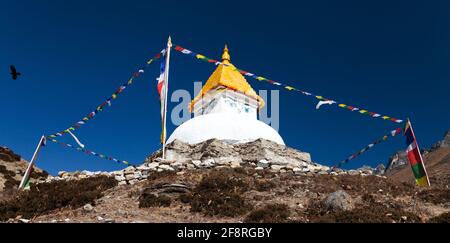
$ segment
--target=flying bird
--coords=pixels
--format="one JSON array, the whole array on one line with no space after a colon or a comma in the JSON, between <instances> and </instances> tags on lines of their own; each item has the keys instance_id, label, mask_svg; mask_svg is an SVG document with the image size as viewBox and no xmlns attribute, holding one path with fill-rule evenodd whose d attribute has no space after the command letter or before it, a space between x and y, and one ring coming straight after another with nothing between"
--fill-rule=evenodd
<instances>
[{"instance_id":1,"label":"flying bird","mask_svg":"<svg viewBox=\"0 0 450 243\"><path fill-rule=\"evenodd\" d=\"M12 77L13 80L16 80L21 74L19 71L18 73L14 65L10 65L10 69L11 73L10 73Z\"/></svg>"}]
</instances>

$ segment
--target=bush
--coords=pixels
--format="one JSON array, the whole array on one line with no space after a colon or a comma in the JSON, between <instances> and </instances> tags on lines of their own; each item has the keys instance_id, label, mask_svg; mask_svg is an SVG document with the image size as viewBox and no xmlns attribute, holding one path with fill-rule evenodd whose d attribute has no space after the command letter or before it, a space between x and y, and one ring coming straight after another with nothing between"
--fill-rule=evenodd
<instances>
[{"instance_id":1,"label":"bush","mask_svg":"<svg viewBox=\"0 0 450 243\"><path fill-rule=\"evenodd\" d=\"M273 182L269 180L257 180L255 183L255 187L257 191L263 192L264 191L268 191L276 187L276 184Z\"/></svg>"},{"instance_id":2,"label":"bush","mask_svg":"<svg viewBox=\"0 0 450 243\"><path fill-rule=\"evenodd\" d=\"M20 181L14 179L14 178L16 174L12 171L7 170L5 166L1 165L0 166L0 174L3 174L4 177L6 181L5 181L3 190L6 191L12 190L18 188ZM3 189L1 188L0 188L1 191Z\"/></svg>"},{"instance_id":3,"label":"bush","mask_svg":"<svg viewBox=\"0 0 450 243\"><path fill-rule=\"evenodd\" d=\"M19 193L15 198L4 202L0 202L0 221L4 221L11 218L21 215L26 218L32 218L32 217L44 214L56 209L66 207L77 208L89 203L93 203L95 199L102 197L104 191L117 185L117 182L114 178L105 176L100 176L98 177L88 178L75 181L57 181L49 183L44 183L31 186L30 190Z\"/></svg>"},{"instance_id":4,"label":"bush","mask_svg":"<svg viewBox=\"0 0 450 243\"><path fill-rule=\"evenodd\" d=\"M47 178L49 174L48 173L48 172L44 170L41 172L35 171L37 170L32 170L32 173L30 174L30 178L34 179Z\"/></svg>"},{"instance_id":5,"label":"bush","mask_svg":"<svg viewBox=\"0 0 450 243\"><path fill-rule=\"evenodd\" d=\"M421 200L435 204L439 204L448 203L450 202L450 189L433 188L431 189L427 189L422 191L418 193L418 196Z\"/></svg>"},{"instance_id":6,"label":"bush","mask_svg":"<svg viewBox=\"0 0 450 243\"><path fill-rule=\"evenodd\" d=\"M444 213L440 215L430 219L428 222L429 223L450 223L450 212L446 212L448 213Z\"/></svg>"},{"instance_id":7,"label":"bush","mask_svg":"<svg viewBox=\"0 0 450 243\"><path fill-rule=\"evenodd\" d=\"M244 214L253 207L245 201L241 194L249 189L249 183L241 173L237 173L230 169L222 169L213 171L200 181L200 183L195 187L191 196L183 198L182 200L190 202L192 212L201 212L209 216L227 216L231 217Z\"/></svg>"},{"instance_id":8,"label":"bush","mask_svg":"<svg viewBox=\"0 0 450 243\"><path fill-rule=\"evenodd\" d=\"M289 207L285 204L269 204L262 208L253 211L248 215L247 216L244 221L246 223L282 223L287 222L288 217L290 216L290 212Z\"/></svg>"},{"instance_id":9,"label":"bush","mask_svg":"<svg viewBox=\"0 0 450 243\"><path fill-rule=\"evenodd\" d=\"M1 147L0 145L0 160L7 162L11 162L20 161L22 157L16 154L11 150L9 148Z\"/></svg>"},{"instance_id":10,"label":"bush","mask_svg":"<svg viewBox=\"0 0 450 243\"><path fill-rule=\"evenodd\" d=\"M0 173L4 175L5 176L9 176L14 177L15 175L16 174L12 171L7 170L6 167L7 166L0 165Z\"/></svg>"},{"instance_id":11,"label":"bush","mask_svg":"<svg viewBox=\"0 0 450 243\"><path fill-rule=\"evenodd\" d=\"M139 199L139 206L140 208L157 207L167 207L171 205L171 198L165 195L146 194L142 194Z\"/></svg>"},{"instance_id":12,"label":"bush","mask_svg":"<svg viewBox=\"0 0 450 243\"><path fill-rule=\"evenodd\" d=\"M0 174L3 174L4 177L6 181L5 180L4 186L4 190L8 190L17 189L20 183L21 182L13 178L16 176L15 172L7 170L6 166L0 165ZM30 176L31 179L47 178L48 174L46 171L38 172L34 170L33 170ZM0 190L2 189L1 187Z\"/></svg>"},{"instance_id":13,"label":"bush","mask_svg":"<svg viewBox=\"0 0 450 243\"><path fill-rule=\"evenodd\" d=\"M392 223L393 221L397 222L412 223L421 222L420 218L416 215L412 213L403 211L403 210L396 208L389 208L385 206L377 204L367 206L360 206L352 210L348 211L339 211L327 212L322 209L322 210L313 209L310 215L311 221L315 223ZM402 218L406 216L405 220Z\"/></svg>"}]
</instances>

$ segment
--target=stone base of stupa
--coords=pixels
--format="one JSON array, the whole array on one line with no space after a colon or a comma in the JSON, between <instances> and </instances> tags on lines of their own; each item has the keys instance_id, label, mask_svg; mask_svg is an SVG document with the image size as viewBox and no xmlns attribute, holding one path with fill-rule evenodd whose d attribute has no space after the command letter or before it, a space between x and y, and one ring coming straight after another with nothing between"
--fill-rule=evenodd
<instances>
[{"instance_id":1,"label":"stone base of stupa","mask_svg":"<svg viewBox=\"0 0 450 243\"><path fill-rule=\"evenodd\" d=\"M272 166L279 169L286 168L290 169L297 168L301 168L316 164L311 161L311 157L309 153L303 152L268 140L260 139L245 143L235 143L231 141L212 139L207 141L196 144L189 144L176 140L166 146L166 161L172 161L178 164L188 164L197 163L206 167L211 163L211 167L221 165L228 165L232 164L239 165L249 164L255 167L261 167L265 168ZM162 155L160 151L148 158L146 162L150 162L157 159Z\"/></svg>"}]
</instances>

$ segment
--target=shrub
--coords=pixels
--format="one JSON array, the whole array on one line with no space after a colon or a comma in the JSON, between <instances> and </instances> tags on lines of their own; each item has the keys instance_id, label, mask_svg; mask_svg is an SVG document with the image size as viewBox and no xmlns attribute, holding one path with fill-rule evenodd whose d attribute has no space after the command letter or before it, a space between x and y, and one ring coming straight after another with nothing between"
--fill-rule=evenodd
<instances>
[{"instance_id":1,"label":"shrub","mask_svg":"<svg viewBox=\"0 0 450 243\"><path fill-rule=\"evenodd\" d=\"M4 184L4 190L17 189L20 183L21 182L13 178L16 176L15 172L6 169L8 168L4 167L6 166L0 165L0 174L4 174L3 175L6 180ZM38 172L34 170L33 170L30 176L31 179L47 178L48 174L46 171ZM1 187L0 189L1 191Z\"/></svg>"},{"instance_id":2,"label":"shrub","mask_svg":"<svg viewBox=\"0 0 450 243\"><path fill-rule=\"evenodd\" d=\"M139 199L139 206L140 208L157 207L167 207L171 205L171 198L165 195L146 194L142 194Z\"/></svg>"},{"instance_id":3,"label":"shrub","mask_svg":"<svg viewBox=\"0 0 450 243\"><path fill-rule=\"evenodd\" d=\"M4 221L11 218L21 215L26 218L30 218L35 216L44 214L56 209L64 207L68 207L75 208L80 207L88 203L93 203L95 199L102 197L104 191L117 185L117 182L114 178L105 176L100 176L98 177L88 178L75 181L57 181L49 183L44 183L31 186L30 190L19 193L15 198L4 202L0 202L0 221Z\"/></svg>"},{"instance_id":4,"label":"shrub","mask_svg":"<svg viewBox=\"0 0 450 243\"><path fill-rule=\"evenodd\" d=\"M191 211L196 212L201 212L209 216L227 216L231 217L244 214L253 207L245 201L241 194L249 189L249 183L247 178L246 180L241 173L237 173L230 169L222 169L220 170L215 170L210 173L204 178L200 182L194 189L192 195L190 197L186 197L182 200L190 201Z\"/></svg>"},{"instance_id":5,"label":"shrub","mask_svg":"<svg viewBox=\"0 0 450 243\"><path fill-rule=\"evenodd\" d=\"M418 196L421 200L435 204L439 204L448 203L450 202L450 189L433 188L431 189L424 190L418 193Z\"/></svg>"},{"instance_id":6,"label":"shrub","mask_svg":"<svg viewBox=\"0 0 450 243\"><path fill-rule=\"evenodd\" d=\"M244 222L249 223L282 223L287 222L288 217L290 216L290 212L289 207L285 204L269 204L262 208L253 211L245 218Z\"/></svg>"},{"instance_id":7,"label":"shrub","mask_svg":"<svg viewBox=\"0 0 450 243\"><path fill-rule=\"evenodd\" d=\"M255 185L256 190L261 192L266 191L268 191L276 187L276 184L273 182L269 180L256 180Z\"/></svg>"},{"instance_id":8,"label":"shrub","mask_svg":"<svg viewBox=\"0 0 450 243\"><path fill-rule=\"evenodd\" d=\"M6 167L7 166L1 165L0 166L0 173L4 175L5 176L9 176L14 177L15 175L16 174L12 171L7 170Z\"/></svg>"},{"instance_id":9,"label":"shrub","mask_svg":"<svg viewBox=\"0 0 450 243\"><path fill-rule=\"evenodd\" d=\"M412 213L403 211L403 210L396 208L389 208L385 206L377 204L367 206L360 206L352 210L348 211L338 211L328 212L321 210L317 211L317 209L311 211L315 213L310 213L310 217L312 222L317 223L384 223L401 222L410 223L421 222L420 218L416 215ZM404 219L405 215L407 217Z\"/></svg>"},{"instance_id":10,"label":"shrub","mask_svg":"<svg viewBox=\"0 0 450 243\"><path fill-rule=\"evenodd\" d=\"M448 212L437 216L430 219L429 219L428 223L450 223L450 212Z\"/></svg>"},{"instance_id":11,"label":"shrub","mask_svg":"<svg viewBox=\"0 0 450 243\"><path fill-rule=\"evenodd\" d=\"M15 189L19 186L20 182L20 181L15 180L14 178L16 174L12 171L7 170L5 166L1 165L0 166L0 174L3 174L4 177L6 181L5 181L3 190L8 191L14 189ZM2 189L1 187L0 190Z\"/></svg>"},{"instance_id":12,"label":"shrub","mask_svg":"<svg viewBox=\"0 0 450 243\"><path fill-rule=\"evenodd\" d=\"M48 172L44 170L41 172L39 172L35 170L34 169L30 175L30 178L34 179L47 178L49 174L48 173Z\"/></svg>"}]
</instances>

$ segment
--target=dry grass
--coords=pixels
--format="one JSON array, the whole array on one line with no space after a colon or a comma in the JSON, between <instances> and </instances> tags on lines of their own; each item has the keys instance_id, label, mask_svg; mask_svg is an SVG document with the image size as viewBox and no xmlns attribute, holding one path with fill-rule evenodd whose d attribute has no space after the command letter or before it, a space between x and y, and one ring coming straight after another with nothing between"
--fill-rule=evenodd
<instances>
[{"instance_id":1,"label":"dry grass","mask_svg":"<svg viewBox=\"0 0 450 243\"><path fill-rule=\"evenodd\" d=\"M0 203L0 221L4 221L11 218L21 215L26 218L30 218L39 215L47 213L53 210L65 207L77 208L89 203L93 203L95 199L100 198L103 194L102 192L117 185L117 181L113 178L104 176L100 176L76 181L60 181L35 185L33 185L29 191L22 192L12 199Z\"/></svg>"},{"instance_id":2,"label":"dry grass","mask_svg":"<svg viewBox=\"0 0 450 243\"><path fill-rule=\"evenodd\" d=\"M285 204L270 204L263 207L264 208L257 209L253 211L245 218L244 222L249 223L284 223L288 221L288 217L289 217L291 213L289 207Z\"/></svg>"}]
</instances>

